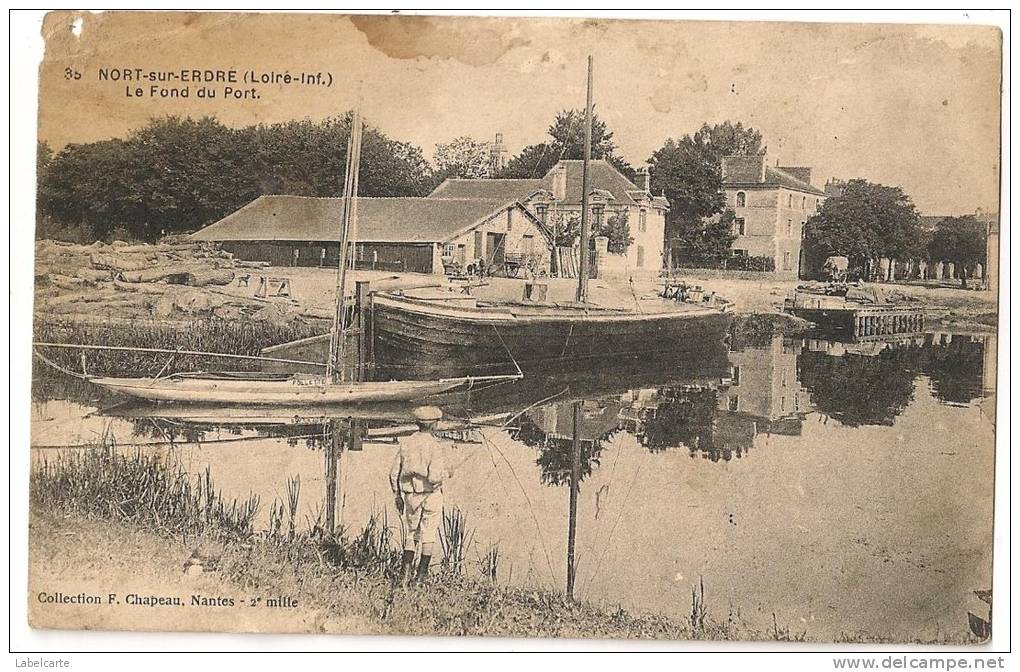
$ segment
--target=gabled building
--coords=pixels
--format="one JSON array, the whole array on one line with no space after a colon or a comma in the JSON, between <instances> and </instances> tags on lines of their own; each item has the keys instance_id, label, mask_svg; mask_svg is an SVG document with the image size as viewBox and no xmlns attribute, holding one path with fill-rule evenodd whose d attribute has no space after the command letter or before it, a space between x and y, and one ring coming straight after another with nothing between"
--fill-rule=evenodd
<instances>
[{"instance_id":1,"label":"gabled building","mask_svg":"<svg viewBox=\"0 0 1020 672\"><path fill-rule=\"evenodd\" d=\"M360 268L423 273L443 273L447 264L456 263L464 267L473 260L485 256L487 249L493 263L501 264L506 255L515 254L548 271L550 262L552 241L548 231L535 215L515 199L386 198L359 197L357 201L356 264ZM218 221L191 235L194 240L220 242L223 248L242 259L265 261L278 266L312 266L335 267L338 262L342 199L278 195L264 195Z\"/></svg>"},{"instance_id":2,"label":"gabled building","mask_svg":"<svg viewBox=\"0 0 1020 672\"><path fill-rule=\"evenodd\" d=\"M592 221L596 226L614 216L625 212L633 242L625 254L614 260L622 272L642 272L657 273L662 268L665 225L665 216L670 206L664 196L653 196L650 190L649 175L646 169L639 169L636 182L631 181L606 160L592 160L590 164L590 202ZM428 198L518 200L552 232L571 218L580 218L582 193L582 160L561 160L542 177L533 179L447 179L430 194Z\"/></svg>"},{"instance_id":3,"label":"gabled building","mask_svg":"<svg viewBox=\"0 0 1020 672\"><path fill-rule=\"evenodd\" d=\"M728 156L723 158L722 175L726 206L735 212L734 232L736 237L731 246L733 256L771 257L774 261L776 273L797 278L803 261L801 244L807 219L820 209L827 193L811 184L811 168L798 166L769 166L765 155L749 156Z\"/></svg>"}]
</instances>

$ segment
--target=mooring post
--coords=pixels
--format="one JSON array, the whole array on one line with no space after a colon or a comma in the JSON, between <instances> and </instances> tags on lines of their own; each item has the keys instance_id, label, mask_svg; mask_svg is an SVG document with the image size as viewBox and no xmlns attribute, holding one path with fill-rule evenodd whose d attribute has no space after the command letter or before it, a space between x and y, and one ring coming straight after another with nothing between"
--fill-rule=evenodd
<instances>
[{"instance_id":1,"label":"mooring post","mask_svg":"<svg viewBox=\"0 0 1020 672\"><path fill-rule=\"evenodd\" d=\"M337 489L339 473L338 464L338 458L341 450L340 423L336 420L331 420L328 424L329 437L324 446L326 464L325 465L325 483L326 487L325 502L325 529L327 536L332 537L335 530L336 517Z\"/></svg>"},{"instance_id":2,"label":"mooring post","mask_svg":"<svg viewBox=\"0 0 1020 672\"><path fill-rule=\"evenodd\" d=\"M580 430L581 402L576 400L573 404L573 439L571 456L570 477L569 506L566 591L569 598L573 600L576 569L575 558L575 548L577 505L579 490L581 452L579 430Z\"/></svg>"}]
</instances>

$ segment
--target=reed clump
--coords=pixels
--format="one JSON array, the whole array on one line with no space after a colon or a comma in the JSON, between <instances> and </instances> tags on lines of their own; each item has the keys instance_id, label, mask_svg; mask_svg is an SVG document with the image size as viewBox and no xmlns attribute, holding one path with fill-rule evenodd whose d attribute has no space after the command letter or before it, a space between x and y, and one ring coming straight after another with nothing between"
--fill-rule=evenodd
<instances>
[{"instance_id":1,"label":"reed clump","mask_svg":"<svg viewBox=\"0 0 1020 672\"><path fill-rule=\"evenodd\" d=\"M69 450L44 458L34 466L29 480L32 506L66 511L89 516L125 521L172 535L214 531L245 540L254 534L254 524L260 508L259 496L253 494L242 500L225 500L215 485L208 469L194 478L172 454L119 450L113 437L105 436L97 443L78 450Z\"/></svg>"}]
</instances>

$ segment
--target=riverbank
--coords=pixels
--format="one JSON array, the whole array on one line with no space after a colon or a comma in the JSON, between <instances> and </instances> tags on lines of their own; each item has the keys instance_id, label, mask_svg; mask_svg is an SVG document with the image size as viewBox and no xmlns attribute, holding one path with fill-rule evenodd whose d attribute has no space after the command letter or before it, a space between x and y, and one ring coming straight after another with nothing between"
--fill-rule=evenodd
<instances>
[{"instance_id":1,"label":"riverbank","mask_svg":"<svg viewBox=\"0 0 1020 672\"><path fill-rule=\"evenodd\" d=\"M120 325L149 321L184 324L197 320L220 319L283 326L297 323L325 327L333 315L336 280L335 268L271 267L239 261L220 250L187 244L156 246L78 246L41 241L36 246L36 321L99 322ZM981 333L994 332L997 320L997 297L992 292L912 284L889 284L880 286L932 311L932 326ZM767 273L756 279L738 271L730 275L692 270L677 276L731 301L737 314L777 313L799 280L780 280ZM589 300L596 305L625 309L658 301L659 279L649 278L630 281L593 279L589 283ZM376 287L392 288L449 284L445 276L360 270L353 272L348 288L353 293L354 281L368 280ZM525 279L485 278L471 293L482 299L522 300ZM571 278L541 278L536 281L547 285L547 300L556 302L574 301L577 281ZM166 272L184 269L188 272L164 275L147 269L145 264L161 266Z\"/></svg>"},{"instance_id":2,"label":"riverbank","mask_svg":"<svg viewBox=\"0 0 1020 672\"><path fill-rule=\"evenodd\" d=\"M37 463L32 474L29 600L30 623L41 628L197 630L358 634L403 634L526 637L695 639L764 639L770 635L739 628L732 618L719 624L709 619L702 591L695 601L689 624L649 614L633 614L617 607L570 601L557 592L504 586L469 573L466 563L436 561L427 584L409 589L393 589L392 579L400 553L384 521L371 520L362 531L345 531L326 539L315 520L304 530L298 529L296 495L287 514L282 503L274 502L267 530L252 528L258 499L224 502L207 474L194 481L173 457L119 452L111 442ZM773 637L789 636L779 628Z\"/></svg>"}]
</instances>

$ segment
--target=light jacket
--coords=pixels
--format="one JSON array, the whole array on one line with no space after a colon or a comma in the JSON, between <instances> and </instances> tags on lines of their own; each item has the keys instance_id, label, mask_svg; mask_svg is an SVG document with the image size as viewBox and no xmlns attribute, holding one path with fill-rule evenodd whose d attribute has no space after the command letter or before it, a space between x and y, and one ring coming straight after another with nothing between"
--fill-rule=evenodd
<instances>
[{"instance_id":1,"label":"light jacket","mask_svg":"<svg viewBox=\"0 0 1020 672\"><path fill-rule=\"evenodd\" d=\"M391 467L389 477L391 488L394 492L423 494L441 491L443 482L448 474L445 464L443 442L427 432L418 431L400 441L398 450Z\"/></svg>"}]
</instances>

